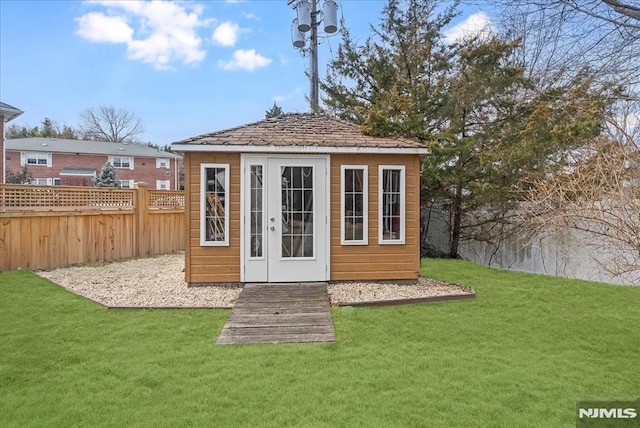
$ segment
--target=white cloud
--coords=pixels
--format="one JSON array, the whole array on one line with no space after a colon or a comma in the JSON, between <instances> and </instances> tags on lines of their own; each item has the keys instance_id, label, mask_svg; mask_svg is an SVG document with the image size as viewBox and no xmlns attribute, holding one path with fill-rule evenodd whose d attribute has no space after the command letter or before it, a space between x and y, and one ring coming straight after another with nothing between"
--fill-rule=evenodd
<instances>
[{"instance_id":1,"label":"white cloud","mask_svg":"<svg viewBox=\"0 0 640 428\"><path fill-rule=\"evenodd\" d=\"M243 17L248 20L262 21L261 20L261 18L255 14L253 13L243 13Z\"/></svg>"},{"instance_id":2,"label":"white cloud","mask_svg":"<svg viewBox=\"0 0 640 428\"><path fill-rule=\"evenodd\" d=\"M197 28L209 24L202 18L203 8L198 5L192 5L170 1L165 2L153 1L125 1L119 2L99 0L93 0L88 3L105 7L108 14L92 12L75 19L78 24L77 35L92 42L122 43L127 46L127 58L148 63L159 69L170 68L171 63L196 64L203 60L207 53L201 48L202 40L196 32Z\"/></svg>"},{"instance_id":3,"label":"white cloud","mask_svg":"<svg viewBox=\"0 0 640 428\"><path fill-rule=\"evenodd\" d=\"M277 95L273 97L273 101L276 103L281 103L285 101L288 101L293 100L299 97L304 92L303 88L298 86L299 87L296 87L294 91L288 93L283 95Z\"/></svg>"},{"instance_id":4,"label":"white cloud","mask_svg":"<svg viewBox=\"0 0 640 428\"><path fill-rule=\"evenodd\" d=\"M227 21L222 23L215 28L213 32L212 39L214 43L219 45L231 47L234 46L237 40L240 29L238 25L231 22Z\"/></svg>"},{"instance_id":5,"label":"white cloud","mask_svg":"<svg viewBox=\"0 0 640 428\"><path fill-rule=\"evenodd\" d=\"M447 43L453 43L469 37L473 37L477 36L482 37L490 37L495 31L495 27L489 16L481 11L470 16L461 23L444 32L444 38Z\"/></svg>"},{"instance_id":6,"label":"white cloud","mask_svg":"<svg viewBox=\"0 0 640 428\"><path fill-rule=\"evenodd\" d=\"M117 43L126 43L131 40L133 33L133 29L129 26L124 18L116 16L112 17L99 13L89 13L77 19L78 25L77 34L86 39L94 42Z\"/></svg>"},{"instance_id":7,"label":"white cloud","mask_svg":"<svg viewBox=\"0 0 640 428\"><path fill-rule=\"evenodd\" d=\"M219 61L219 66L226 70L235 70L240 69L250 71L267 66L273 61L269 58L267 58L257 53L254 49L246 50L241 49L234 52L233 58L229 61Z\"/></svg>"}]
</instances>

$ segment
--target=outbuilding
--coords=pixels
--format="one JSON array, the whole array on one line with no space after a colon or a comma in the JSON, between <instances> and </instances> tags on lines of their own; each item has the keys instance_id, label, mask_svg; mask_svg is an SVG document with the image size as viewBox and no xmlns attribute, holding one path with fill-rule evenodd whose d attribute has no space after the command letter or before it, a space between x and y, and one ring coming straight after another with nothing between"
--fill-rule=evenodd
<instances>
[{"instance_id":1,"label":"outbuilding","mask_svg":"<svg viewBox=\"0 0 640 428\"><path fill-rule=\"evenodd\" d=\"M185 281L193 285L205 284L374 280L414 280L418 278L420 267L420 156L429 153L421 144L405 139L365 136L357 126L325 115L305 113L289 114L172 143L173 149L184 154L187 234L185 269Z\"/></svg>"}]
</instances>

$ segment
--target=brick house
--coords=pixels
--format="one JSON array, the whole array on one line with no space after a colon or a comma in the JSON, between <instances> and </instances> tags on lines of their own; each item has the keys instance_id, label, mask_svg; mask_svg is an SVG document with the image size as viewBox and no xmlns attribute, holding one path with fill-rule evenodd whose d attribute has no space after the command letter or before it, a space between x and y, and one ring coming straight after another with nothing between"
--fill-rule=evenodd
<instances>
[{"instance_id":1,"label":"brick house","mask_svg":"<svg viewBox=\"0 0 640 428\"><path fill-rule=\"evenodd\" d=\"M4 130L4 123L10 121L23 113L23 111L2 102L0 102L0 184L5 182L5 165Z\"/></svg>"},{"instance_id":2,"label":"brick house","mask_svg":"<svg viewBox=\"0 0 640 428\"><path fill-rule=\"evenodd\" d=\"M181 157L175 154L138 144L74 140L36 137L37 138L7 139L5 143L5 162L7 171L18 172L26 165L32 177L32 184L49 185L93 186L93 180L100 172L106 162L110 162L116 169L116 177L123 188L131 188L136 182L146 182L150 189L179 190L179 172Z\"/></svg>"}]
</instances>

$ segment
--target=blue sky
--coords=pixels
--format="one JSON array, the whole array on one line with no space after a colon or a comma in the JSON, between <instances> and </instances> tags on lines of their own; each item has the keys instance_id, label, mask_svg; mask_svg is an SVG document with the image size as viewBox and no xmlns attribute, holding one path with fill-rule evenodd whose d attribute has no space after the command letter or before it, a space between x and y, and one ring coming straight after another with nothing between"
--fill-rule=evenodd
<instances>
[{"instance_id":1,"label":"blue sky","mask_svg":"<svg viewBox=\"0 0 640 428\"><path fill-rule=\"evenodd\" d=\"M36 126L47 116L59 124L78 125L80 112L89 107L111 105L128 109L140 118L145 128L142 140L162 145L193 136L263 119L265 111L276 101L287 112L309 112L307 97L309 84L305 74L309 61L292 47L290 29L295 13L284 0L151 2L139 1L44 1L0 0L0 100L26 112L12 123ZM343 15L353 36L362 40L369 35L369 25L378 23L385 1L359 0L341 0L338 14ZM324 75L327 61L337 49L341 38L337 35L321 42L319 72ZM466 9L452 32L460 31L465 22L474 26L488 23L476 9Z\"/></svg>"}]
</instances>

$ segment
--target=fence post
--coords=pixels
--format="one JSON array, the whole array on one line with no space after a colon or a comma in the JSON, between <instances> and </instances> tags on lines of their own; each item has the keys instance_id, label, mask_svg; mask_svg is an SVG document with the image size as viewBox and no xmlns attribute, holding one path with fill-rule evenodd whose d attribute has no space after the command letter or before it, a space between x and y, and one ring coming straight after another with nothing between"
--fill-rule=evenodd
<instances>
[{"instance_id":1,"label":"fence post","mask_svg":"<svg viewBox=\"0 0 640 428\"><path fill-rule=\"evenodd\" d=\"M148 215L149 204L148 187L147 183L140 182L135 185L135 210L136 216L135 221L136 225L135 248L136 257L145 257L148 255L149 243L149 235L148 230L149 226Z\"/></svg>"}]
</instances>

